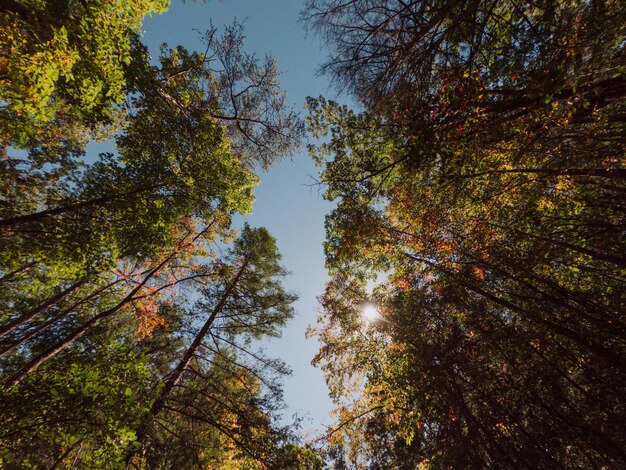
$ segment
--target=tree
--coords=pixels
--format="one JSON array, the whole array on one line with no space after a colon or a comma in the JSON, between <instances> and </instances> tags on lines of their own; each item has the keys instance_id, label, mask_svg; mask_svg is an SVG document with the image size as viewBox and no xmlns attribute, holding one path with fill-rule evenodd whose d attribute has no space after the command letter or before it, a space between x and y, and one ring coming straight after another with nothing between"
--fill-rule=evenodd
<instances>
[{"instance_id":1,"label":"tree","mask_svg":"<svg viewBox=\"0 0 626 470\"><path fill-rule=\"evenodd\" d=\"M207 52L214 51L211 57L188 53L183 49L165 50L161 68L136 67L131 82L136 92L128 97L128 114L123 132L116 137L118 155L106 154L90 166L73 163L75 154L80 155L80 148L55 156L53 149L43 155L57 160L38 160L35 150L27 159L6 161L9 177L3 187L9 204L2 207L1 231L6 235L0 248L0 257L6 296L0 295L5 304L1 335L11 334L4 350L23 344L43 329L59 325L69 316L84 319L83 325L73 330L58 346L65 345L100 317L114 314L136 302L136 293L124 293L118 304L83 316L76 308L84 304L77 295L94 287L97 291L102 284L119 288L120 278L114 271L122 264L130 266L144 277L157 292L183 281L167 282L160 288L153 284L158 279L167 279L186 252L206 248L209 233L219 237L229 227L231 214L251 210L253 185L258 181L253 171L256 164L267 165L298 144L301 122L286 108L276 80L276 68L271 60L262 66L241 51L241 30L234 27L219 42L214 31L209 35ZM231 104L246 103L245 110L232 115L219 107L226 96L236 95ZM213 68L215 57L231 65L218 73ZM188 242L199 238L201 246L191 248ZM58 304L71 299L74 303L72 308ZM137 45L136 53L147 57L146 51ZM232 139L238 142L236 149L229 145Z\"/></svg>"},{"instance_id":2,"label":"tree","mask_svg":"<svg viewBox=\"0 0 626 470\"><path fill-rule=\"evenodd\" d=\"M6 46L0 54L0 85L4 102L0 111L2 147L0 197L0 392L5 420L0 430L0 461L7 466L118 468L139 452L137 465L155 467L203 464L225 468L258 468L264 464L315 460L315 455L298 445L290 427L278 427L272 417L280 405L280 388L270 370L286 374L286 366L251 350L251 343L262 337L278 335L278 328L291 316L294 297L283 290L275 240L263 229L246 228L225 256L219 249L232 241L231 216L251 211L256 172L299 146L304 124L286 105L274 60L267 56L263 62L244 52L242 30L236 23L221 35L213 28L207 33L205 54L163 46L160 65L154 67L137 35L143 15L166 8L163 2L73 4L8 2L0 4L0 42ZM93 158L84 152L88 141L114 139L116 151ZM193 308L188 298L196 299L200 288L204 299Z\"/></svg>"},{"instance_id":3,"label":"tree","mask_svg":"<svg viewBox=\"0 0 626 470\"><path fill-rule=\"evenodd\" d=\"M113 463L121 459L124 448L136 440L134 429L145 410L145 403L142 398L155 383L145 356L114 340L108 343L103 338L93 335L91 341L69 351L61 358L48 364L40 374L29 376L26 382L18 389L11 391L2 390L2 406L3 422L0 431L0 462L8 468L47 467L67 468L79 465L93 468L100 467L114 468Z\"/></svg>"},{"instance_id":4,"label":"tree","mask_svg":"<svg viewBox=\"0 0 626 470\"><path fill-rule=\"evenodd\" d=\"M281 392L275 376L289 372L284 364L252 350L252 340L279 335L279 329L291 316L294 296L285 292L280 283L286 272L280 266L275 241L265 229L252 229L246 226L226 253L198 272L195 281L202 284L202 296L191 309L177 298L158 304L158 315L168 321L152 327L151 335L136 335L133 315L128 309L91 325L89 333L76 338L25 376L15 387L2 389L5 420L0 436L0 456L6 464L45 466L77 465L118 467L135 455L135 466L151 468L202 465L223 468L280 468L281 463L314 457L295 445L290 427L277 427L272 416L281 407ZM67 325L57 331L48 331L45 337L39 339L39 348L57 344Z\"/></svg>"},{"instance_id":5,"label":"tree","mask_svg":"<svg viewBox=\"0 0 626 470\"><path fill-rule=\"evenodd\" d=\"M144 456L149 462L152 454L158 459L163 458L160 441L152 442L151 433L160 429L153 429L157 424L164 429L172 429L167 423L171 420L186 428L195 423L196 429L208 427L208 435L221 435L236 445L236 451L263 463L268 460L268 453L276 443L279 432L272 429L267 413L275 407L280 395L279 389L270 380L267 369L272 368L281 373L286 373L285 366L248 351L252 339L277 335L279 329L293 314L291 305L296 297L285 292L279 282L286 272L280 267L275 241L265 229L250 229L247 224L225 259L218 262L219 269L213 279L209 278L202 290L202 299L197 304L193 317L206 317L201 326L197 329L176 365L166 376L161 389L152 402L149 413L139 427L137 434L144 448ZM194 436L196 443L183 441L178 444L194 449L193 454L200 460L207 442ZM270 397L261 399L261 386L269 388ZM126 458L130 466L137 451L133 449ZM247 365L249 357L259 364Z\"/></svg>"},{"instance_id":6,"label":"tree","mask_svg":"<svg viewBox=\"0 0 626 470\"><path fill-rule=\"evenodd\" d=\"M623 294L624 245L618 234L623 223L623 119L622 26L611 16L612 2L566 4L503 2L380 2L313 1L308 14L335 50L326 68L365 105L361 114L322 99L310 100L310 129L317 135L330 137L312 153L322 166L328 199L339 199L338 207L327 219L327 263L334 276L323 299L325 323L319 331L325 345L318 356L340 405L341 419L336 435L351 435L353 449L365 447L359 466L400 466L408 462L407 447L431 468L504 466L518 468L623 465L623 408L618 401L625 388ZM365 300L377 302L386 319L364 345L357 311ZM367 429L388 429L387 443L404 439L404 446L380 445ZM365 282L384 272L387 282L368 296ZM364 386L357 400L345 402L355 384Z\"/></svg>"},{"instance_id":7,"label":"tree","mask_svg":"<svg viewBox=\"0 0 626 470\"><path fill-rule=\"evenodd\" d=\"M64 1L58 2L37 1L33 2L13 1L3 2L0 12L1 29L0 42L2 53L0 57L0 91L4 101L2 112L2 140L12 146L23 146L37 134L31 131L45 128L45 121L60 119L65 115L88 124L110 119L114 105L124 99L127 86L128 67L132 64L133 44L145 15L164 12L169 4L164 0L148 0L131 4L100 1L88 3Z\"/></svg>"}]
</instances>

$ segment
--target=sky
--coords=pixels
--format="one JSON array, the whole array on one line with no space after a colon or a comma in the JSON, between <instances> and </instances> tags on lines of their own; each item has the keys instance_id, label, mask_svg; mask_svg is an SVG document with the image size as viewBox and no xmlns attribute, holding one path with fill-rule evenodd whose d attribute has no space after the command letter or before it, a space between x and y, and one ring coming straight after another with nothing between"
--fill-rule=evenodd
<instances>
[{"instance_id":1,"label":"sky","mask_svg":"<svg viewBox=\"0 0 626 470\"><path fill-rule=\"evenodd\" d=\"M268 355L281 358L292 368L293 374L284 380L284 396L287 407L283 414L287 424L294 413L303 418L302 431L308 435L323 430L333 422L329 414L332 405L322 373L310 364L318 348L317 340L304 338L308 325L316 323L319 307L316 297L323 293L326 276L323 251L324 231L324 216L334 206L322 198L321 188L314 186L314 179L319 171L308 157L304 146L290 157L278 162L268 171L259 175L262 180L255 193L256 199L252 214L244 218L252 226L264 226L276 237L283 264L290 273L284 287L300 296L295 306L295 317L286 327L280 340L274 339L263 347ZM154 58L158 55L159 46L165 41L171 46L182 45L191 50L204 51L200 37L212 24L219 29L235 20L243 23L246 37L245 49L261 58L270 53L276 60L281 74L281 84L286 91L289 104L304 117L304 104L307 96L325 96L337 99L326 78L316 72L326 56L317 37L306 33L298 19L305 0L213 0L183 3L179 0L174 0L167 13L144 20L144 41Z\"/></svg>"}]
</instances>

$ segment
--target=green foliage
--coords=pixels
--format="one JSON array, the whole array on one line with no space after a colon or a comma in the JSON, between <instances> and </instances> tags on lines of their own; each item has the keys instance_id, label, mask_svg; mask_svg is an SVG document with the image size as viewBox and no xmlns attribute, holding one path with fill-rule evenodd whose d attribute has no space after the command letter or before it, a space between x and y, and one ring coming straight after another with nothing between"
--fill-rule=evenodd
<instances>
[{"instance_id":1,"label":"green foliage","mask_svg":"<svg viewBox=\"0 0 626 470\"><path fill-rule=\"evenodd\" d=\"M296 298L284 291L280 283L286 272L279 265L279 256L274 238L263 228L253 229L245 225L241 234L223 258L216 260L213 274L207 277L199 300L189 314L198 323L205 322L187 341L187 347L175 366L165 377L162 389L153 401L149 417L137 428L143 450L126 458L149 468L159 468L174 465L231 468L259 468L279 458L284 459L282 442L290 440L289 430L276 427L272 420L273 414L282 404L281 392L275 377L289 372L282 362L267 358L260 352L251 351L251 341L278 335L278 330L293 314L292 304Z\"/></svg>"},{"instance_id":2,"label":"green foliage","mask_svg":"<svg viewBox=\"0 0 626 470\"><path fill-rule=\"evenodd\" d=\"M13 2L13 6L3 10L0 16L0 48L3 52L0 56L0 93L5 101L3 121L8 117L21 119L24 123L50 120L58 113L76 113L87 119L105 119L113 106L125 97L126 71L132 60L132 40L140 30L144 16L165 11L168 5L167 0L147 0L131 4L120 1L98 1L87 4L67 1L55 2L38 0L32 1Z\"/></svg>"},{"instance_id":3,"label":"green foliage","mask_svg":"<svg viewBox=\"0 0 626 470\"><path fill-rule=\"evenodd\" d=\"M16 468L122 468L137 449L148 450L146 465L157 468L203 463L222 468L259 468L293 438L289 431L274 426L272 414L280 403L280 387L264 368L245 362L249 355L279 375L288 372L284 365L247 350L255 339L275 335L291 316L294 297L281 289L282 270L274 239L263 229L244 229L243 237L232 246L231 216L251 212L257 168L266 167L298 146L304 124L286 105L274 60L259 61L244 51L241 26L227 27L223 35L208 31L206 55L164 46L159 66L152 66L138 35L144 15L165 10L164 1L114 2L4 2L0 16L0 91L4 103L0 113L0 235L0 375L3 421L0 431L0 465ZM193 364L198 375L192 375L187 352L200 349L188 332L206 309L218 306L222 295L225 301L206 325L224 333L219 352L203 351L211 358ZM85 147L91 141L114 141L115 151L87 157ZM172 365L179 363L185 374L179 388L170 383ZM181 409L153 410L166 400L184 400ZM246 267L234 292L229 284L242 259ZM189 311L201 288L204 303ZM229 253L218 256L222 246L230 246ZM210 377L212 388L208 390L202 376ZM155 450L144 444L160 442Z\"/></svg>"},{"instance_id":4,"label":"green foliage","mask_svg":"<svg viewBox=\"0 0 626 470\"><path fill-rule=\"evenodd\" d=\"M124 449L136 439L134 430L140 417L147 411L144 395L150 390L153 378L143 355L132 351L120 344L115 342L108 344L99 344L89 355L77 348L58 360L49 364L35 376L31 376L21 388L2 392L2 410L3 420L0 432L0 462L10 468L35 468L50 467L63 461L78 463L84 468L119 468Z\"/></svg>"},{"instance_id":5,"label":"green foliage","mask_svg":"<svg viewBox=\"0 0 626 470\"><path fill-rule=\"evenodd\" d=\"M81 164L82 146L74 137L51 142L33 148L27 159L6 159L2 167L7 177L2 188L6 203L0 208L3 218L0 229L6 237L0 251L3 273L20 272L19 278L5 280L12 283L13 293L5 299L8 322L29 321L29 313L13 304L15 297L29 297L29 304L43 306L68 284L94 281L123 264L150 264L167 251L181 251L181 230L202 230L202 225L227 228L233 213L246 213L251 211L253 186L259 181L251 169L254 165L252 159L232 150L228 129L217 122L214 114L219 115L214 89L206 87L215 80L236 84L240 80L254 80L234 63L228 73L236 74L226 81L209 70L197 54L189 54L184 49L164 50L161 69L146 67L147 53L136 44L137 65L133 70L133 94L129 99L129 111L116 138L117 154L104 154L92 165ZM264 97L271 101L273 93L278 93L271 71L256 70L253 58L246 58L246 69L272 82L267 84L260 80L263 91L257 95L253 86L239 96L255 103L246 113L264 108ZM296 143L297 135L278 131L279 139L267 134L262 140L265 151L281 153ZM282 119L283 106L279 100L269 105L273 113L256 115L251 137L256 126L278 126L276 119ZM234 60L229 54L241 55L239 42L232 46L233 37L228 36L220 53L223 60ZM198 101L187 107L181 104L185 96L194 96ZM260 152L259 158L265 165L273 158ZM245 114L232 117L232 122L246 118ZM220 93L229 92L223 84ZM295 118L290 125L299 128ZM22 294L18 287L29 290Z\"/></svg>"},{"instance_id":6,"label":"green foliage","mask_svg":"<svg viewBox=\"0 0 626 470\"><path fill-rule=\"evenodd\" d=\"M275 239L264 229L253 229L245 226L240 237L209 265L193 269L193 279L202 284L201 299L188 312L181 300L163 301L158 306L158 315L167 321L152 328L149 335L141 337L134 332L137 313L127 308L92 325L90 330L26 375L16 386L2 389L3 415L7 417L0 432L0 458L9 466L34 467L60 465L90 468L123 468L131 453L141 451L136 464L143 468L169 468L173 465L185 468L201 465L213 468L261 468L279 462L313 461L313 451L298 451L292 448L294 439L290 428L276 426L273 415L281 406L281 390L276 378L289 372L282 362L264 357L261 352L252 350L252 341L278 335L278 329L292 316L294 296L284 291L281 282L286 273L280 265ZM104 286L80 285L59 299L48 314L56 320L27 343L32 356L64 342L67 332L89 322L89 310L100 311L117 305L124 281L103 278ZM30 358L17 349L3 360L3 376L22 368ZM47 318L41 314L26 327L21 325L6 338L18 341ZM58 311L75 304L82 301L82 310L71 310L74 315L59 317ZM206 325L196 332L196 326L204 317ZM137 294L134 307L138 307L144 297ZM107 285L111 280L117 288Z\"/></svg>"}]
</instances>

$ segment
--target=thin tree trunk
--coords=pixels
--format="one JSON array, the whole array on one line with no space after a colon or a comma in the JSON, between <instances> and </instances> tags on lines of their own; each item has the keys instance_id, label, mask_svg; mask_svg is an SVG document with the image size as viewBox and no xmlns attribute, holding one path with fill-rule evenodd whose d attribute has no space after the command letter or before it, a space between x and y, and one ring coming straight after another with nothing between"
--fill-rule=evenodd
<instances>
[{"instance_id":1,"label":"thin tree trunk","mask_svg":"<svg viewBox=\"0 0 626 470\"><path fill-rule=\"evenodd\" d=\"M498 228L503 228L506 230L510 230L520 235L534 238L574 251L585 254L595 259L615 264L620 267L626 267L626 257L621 257L598 251L594 249L591 249L571 244L565 241L555 239L551 237L530 233L514 228L509 228L495 224L491 224ZM625 177L626 175L626 169L625 171Z\"/></svg>"},{"instance_id":2,"label":"thin tree trunk","mask_svg":"<svg viewBox=\"0 0 626 470\"><path fill-rule=\"evenodd\" d=\"M48 217L92 206L102 206L111 202L122 199L128 196L158 188L165 185L161 183L137 189L122 194L105 196L85 201L75 203L53 209L49 209L29 214L22 215L0 220L0 227L7 227L26 223L35 222Z\"/></svg>"},{"instance_id":3,"label":"thin tree trunk","mask_svg":"<svg viewBox=\"0 0 626 470\"><path fill-rule=\"evenodd\" d=\"M431 261L405 253L409 258L426 264L446 275L451 277L455 282L469 290L509 310L525 315L528 319L548 328L551 331L567 338L571 340L575 343L600 357L610 365L618 368L622 370L625 368L624 363L624 357L617 353L593 341L592 339L583 337L578 333L560 324L545 319L540 316L473 284L457 276L452 272L445 268Z\"/></svg>"},{"instance_id":4,"label":"thin tree trunk","mask_svg":"<svg viewBox=\"0 0 626 470\"><path fill-rule=\"evenodd\" d=\"M82 299L56 315L52 318L39 325L33 330L29 332L24 336L3 347L0 351L0 357L6 354L35 336L46 329L52 324L67 316L70 313L76 308L82 304L96 297L103 292L121 281L118 279L101 288Z\"/></svg>"},{"instance_id":5,"label":"thin tree trunk","mask_svg":"<svg viewBox=\"0 0 626 470\"><path fill-rule=\"evenodd\" d=\"M518 169L494 170L461 176L464 178L473 178L483 176L501 174L536 174L548 176L576 176L599 177L614 179L626 179L626 169L616 168L617 169L605 168L542 168L532 169L516 168Z\"/></svg>"},{"instance_id":6,"label":"thin tree trunk","mask_svg":"<svg viewBox=\"0 0 626 470\"><path fill-rule=\"evenodd\" d=\"M63 340L55 345L46 350L34 358L8 381L7 386L10 390L18 385L27 375L35 370L42 364L53 357L85 334L86 331L117 312L129 303L134 300L134 295L155 275L170 261L178 254L190 234L187 234L181 241L176 249L145 276L145 277L123 300L113 307L104 311L93 317ZM215 222L215 219L193 238L192 243L209 230L209 229Z\"/></svg>"},{"instance_id":7,"label":"thin tree trunk","mask_svg":"<svg viewBox=\"0 0 626 470\"><path fill-rule=\"evenodd\" d=\"M100 313L89 320L62 341L46 350L34 358L16 374L12 377L8 383L8 388L12 388L18 385L23 379L27 375L35 370L42 364L53 357L85 334L87 330L101 322L102 320L111 316L121 309L133 300L136 293L158 272L173 258L177 251L175 251L158 265L158 266L148 273L141 283L134 288L123 300L113 307Z\"/></svg>"},{"instance_id":8,"label":"thin tree trunk","mask_svg":"<svg viewBox=\"0 0 626 470\"><path fill-rule=\"evenodd\" d=\"M169 394L179 381L183 371L186 369L190 361L201 344L204 338L210 329L216 317L222 310L229 299L234 289L237 285L249 262L245 260L232 282L224 292L219 302L213 310L203 326L194 339L175 369L171 373L159 397L156 399L151 408L151 414L154 415L158 414L165 402Z\"/></svg>"},{"instance_id":9,"label":"thin tree trunk","mask_svg":"<svg viewBox=\"0 0 626 470\"><path fill-rule=\"evenodd\" d=\"M0 277L0 282L13 282L15 277L19 274L23 272L36 265L37 263L38 262L34 261L23 266Z\"/></svg>"},{"instance_id":10,"label":"thin tree trunk","mask_svg":"<svg viewBox=\"0 0 626 470\"><path fill-rule=\"evenodd\" d=\"M51 468L50 470L54 470L58 468L77 446L81 446L82 448L82 444L84 439L82 437L69 447L67 449L60 457Z\"/></svg>"},{"instance_id":11,"label":"thin tree trunk","mask_svg":"<svg viewBox=\"0 0 626 470\"><path fill-rule=\"evenodd\" d=\"M3 337L30 320L39 313L51 306L65 297L78 288L85 284L86 281L82 280L73 284L69 287L57 294L38 306L25 313L18 318L0 327L0 337Z\"/></svg>"}]
</instances>

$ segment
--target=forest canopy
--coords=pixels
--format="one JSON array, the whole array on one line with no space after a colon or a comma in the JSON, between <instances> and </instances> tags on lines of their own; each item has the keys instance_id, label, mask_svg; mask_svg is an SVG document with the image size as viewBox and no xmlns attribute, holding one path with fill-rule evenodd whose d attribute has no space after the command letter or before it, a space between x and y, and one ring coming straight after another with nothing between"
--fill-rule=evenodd
<instances>
[{"instance_id":1,"label":"forest canopy","mask_svg":"<svg viewBox=\"0 0 626 470\"><path fill-rule=\"evenodd\" d=\"M616 469L626 468L626 164L626 3L613 0L532 1L510 0L304 0L302 24L323 41L329 57L320 69L348 99L346 105L323 96L307 98L305 122L288 104L275 59L248 53L241 23L207 28L200 51L164 44L159 52L149 50L141 35L144 18L167 11L168 0L4 0L0 6L0 468L253 469ZM317 324L308 330L321 346L313 362L323 370L335 407L335 423L307 442L284 417L281 379L291 371L281 358L267 357L259 345L277 336L294 314L296 295L285 288L286 274L276 240L266 228L233 222L252 211L259 174L301 147L306 128L324 197L335 204L326 217L324 252L329 275ZM109 151L94 151L94 143L106 143Z\"/></svg>"},{"instance_id":2,"label":"forest canopy","mask_svg":"<svg viewBox=\"0 0 626 470\"><path fill-rule=\"evenodd\" d=\"M324 370L341 420L327 433L339 468L622 468L625 463L626 326L624 317L626 168L624 164L625 122L625 11L623 2L603 1L544 2L492 1L311 0L303 15L310 28L324 37L331 53L323 68L360 106L359 112L321 97L309 100L308 130L324 142L311 147L311 154L321 167L321 181L337 208L326 218L326 257L331 279L321 300L324 312L313 332L323 343L316 360ZM364 307L376 308L378 318L363 321Z\"/></svg>"},{"instance_id":3,"label":"forest canopy","mask_svg":"<svg viewBox=\"0 0 626 470\"><path fill-rule=\"evenodd\" d=\"M167 1L37 2L3 2L0 11L0 136L0 174L0 466L6 468L279 468L318 458L299 444L291 425L280 424L276 418L283 405L279 379L290 371L285 364L256 350L261 339L277 336L293 314L294 296L281 285L285 276L274 237L264 228L232 228L233 215L250 213L259 171L299 147L304 124L287 105L278 81L278 69L271 56L261 60L245 51L241 24L207 30L202 53L164 45L157 60L151 61L139 34L144 15L166 11ZM93 155L88 149L91 142L109 142L112 151Z\"/></svg>"}]
</instances>

